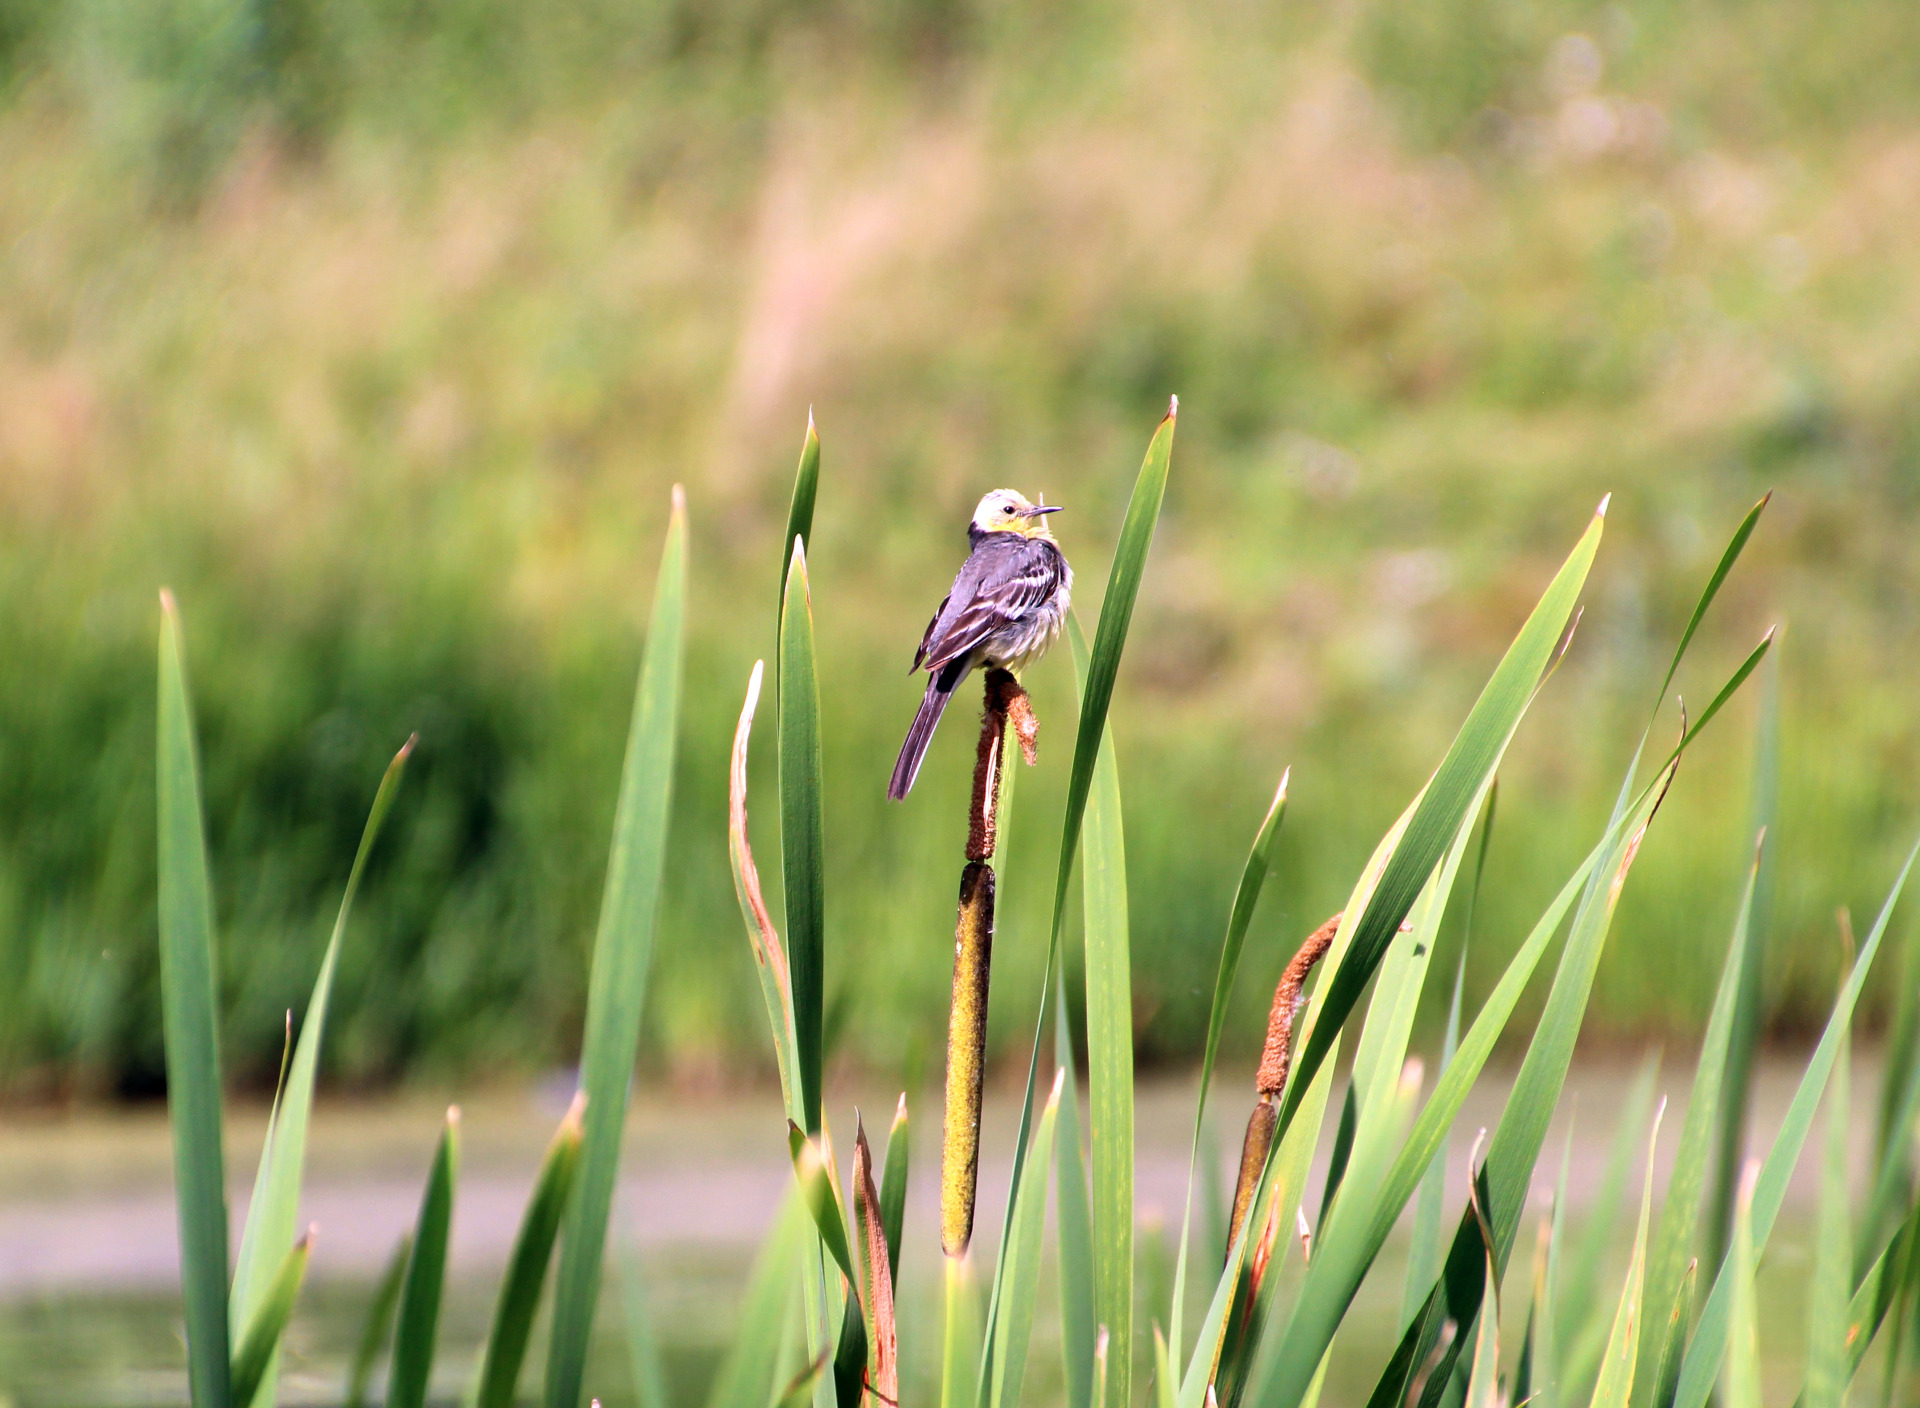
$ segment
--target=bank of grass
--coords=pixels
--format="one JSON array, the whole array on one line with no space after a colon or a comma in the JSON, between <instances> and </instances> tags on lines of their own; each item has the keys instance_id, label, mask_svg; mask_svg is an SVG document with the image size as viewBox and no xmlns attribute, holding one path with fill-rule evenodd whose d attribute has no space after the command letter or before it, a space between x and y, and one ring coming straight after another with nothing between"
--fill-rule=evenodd
<instances>
[{"instance_id":1,"label":"bank of grass","mask_svg":"<svg viewBox=\"0 0 1920 1408\"><path fill-rule=\"evenodd\" d=\"M323 944L371 772L415 729L413 773L359 901L370 938L341 956L332 1078L361 1083L571 1060L645 588L635 575L676 477L693 493L688 696L722 698L772 644L765 619L792 458L809 403L827 434L817 567L832 876L827 1028L849 1058L910 1071L936 1063L965 745L943 737L909 806L886 808L883 777L915 698L903 665L963 546L957 525L985 487L1045 489L1083 582L1102 580L1140 418L1180 391L1183 458L1136 628L1117 743L1128 776L1136 1009L1143 1061L1197 1052L1207 995L1192 973L1280 765L1293 764L1293 817L1248 963L1277 973L1281 939L1322 918L1444 742L1555 560L1565 503L1618 490L1578 652L1507 763L1471 999L1546 898L1528 878L1566 867L1613 798L1609 748L1639 726L1639 687L1729 522L1768 486L1778 498L1699 648L1702 675L1728 668L1766 620L1784 618L1782 783L1766 991L1779 1021L1815 1023L1836 978L1830 906L1882 886L1912 787L1914 324L1913 12L1896 4L1591 7L1472 3L1304 8L1260 20L1233 6L1077 5L1042 23L988 6L664 9L642 23L617 7L273 5L271 33L209 28L221 6L150 6L152 29L101 30L112 7L7 5L0 231L0 959L17 1000L0 1016L0 1084L10 1096L159 1087L148 678L152 588L171 581L193 621L230 1060L265 1085ZM1597 979L1593 1034L1695 1026L1707 1011L1734 878L1745 863L1749 710L1701 742L1667 842L1644 859ZM648 1060L692 1074L764 1068L745 953L717 939L663 947L644 1039ZM686 717L675 835L718 834L731 710L700 706ZM1044 914L1010 888L990 1052L1024 1052ZM1021 789L1027 816L1060 806L1073 696L1064 658L1034 672L1044 762ZM668 869L671 933L732 933L725 864L689 845ZM1014 830L1009 869L1045 869L1038 827Z\"/></svg>"}]
</instances>

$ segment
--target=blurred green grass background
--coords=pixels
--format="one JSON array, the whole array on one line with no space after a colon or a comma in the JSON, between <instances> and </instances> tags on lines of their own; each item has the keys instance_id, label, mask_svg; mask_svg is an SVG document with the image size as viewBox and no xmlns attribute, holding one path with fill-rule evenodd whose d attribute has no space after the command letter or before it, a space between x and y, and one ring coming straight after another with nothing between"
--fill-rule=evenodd
<instances>
[{"instance_id":1,"label":"blurred green grass background","mask_svg":"<svg viewBox=\"0 0 1920 1408\"><path fill-rule=\"evenodd\" d=\"M695 620L669 904L645 1033L651 1067L686 1082L761 1076L761 1020L724 861L725 752L750 663L770 649L778 534L809 405L826 445L813 564L827 715L829 995L841 1059L916 1076L939 1061L970 738L956 710L909 805L884 803L885 777L920 690L902 672L965 547L960 528L980 492L1007 483L1056 500L1089 621L1134 465L1169 391L1183 398L1173 482L1115 712L1126 789L1141 1059L1194 1053L1232 877L1283 765L1294 765L1293 805L1234 1026L1249 1050L1283 952L1344 895L1365 852L1423 780L1508 636L1601 494L1616 495L1584 626L1507 769L1470 974L1492 974L1612 802L1608 788L1698 585L1745 507L1779 491L1683 690L1700 698L1771 621L1785 621L1780 871L1767 984L1776 1031L1823 1011L1839 968L1833 906L1871 902L1915 801L1920 371L1920 9L1891 0L1356 1L1334 4L808 0L416 0L0 0L0 982L0 1098L151 1093L161 1083L151 810L155 588L171 584L187 617L221 917L229 1064L266 1084L307 987L381 766L413 729L421 747L342 957L329 1076L350 1085L526 1073L572 1059L626 714L668 484L689 485ZM1704 1011L1746 855L1751 698L1688 766L1625 901L1595 997L1600 1037L1688 1029ZM1043 765L1022 777L995 965L994 1050L1016 1052L1030 1027L1047 864L1038 844L1063 785L1072 697L1064 654L1035 670Z\"/></svg>"}]
</instances>

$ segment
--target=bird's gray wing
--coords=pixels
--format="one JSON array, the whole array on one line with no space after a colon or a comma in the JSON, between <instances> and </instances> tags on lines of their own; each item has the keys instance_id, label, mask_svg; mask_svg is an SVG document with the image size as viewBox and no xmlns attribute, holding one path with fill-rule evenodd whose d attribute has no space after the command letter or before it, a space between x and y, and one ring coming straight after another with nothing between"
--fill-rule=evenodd
<instances>
[{"instance_id":1,"label":"bird's gray wing","mask_svg":"<svg viewBox=\"0 0 1920 1408\"><path fill-rule=\"evenodd\" d=\"M1017 621L1050 600L1062 585L1065 561L1053 543L1012 533L986 534L966 561L947 600L930 627L920 653L929 672L973 652L1006 623Z\"/></svg>"},{"instance_id":2,"label":"bird's gray wing","mask_svg":"<svg viewBox=\"0 0 1920 1408\"><path fill-rule=\"evenodd\" d=\"M909 670L909 675L918 670L926 657L928 648L935 635L936 628L951 599L951 593L941 603L928 623Z\"/></svg>"}]
</instances>

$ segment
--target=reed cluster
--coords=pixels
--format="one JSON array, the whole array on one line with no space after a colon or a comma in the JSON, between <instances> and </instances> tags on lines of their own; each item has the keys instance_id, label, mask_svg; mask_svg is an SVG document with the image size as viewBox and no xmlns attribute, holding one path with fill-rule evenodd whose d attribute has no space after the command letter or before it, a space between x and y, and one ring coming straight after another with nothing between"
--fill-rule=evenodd
<instances>
[{"instance_id":1,"label":"reed cluster","mask_svg":"<svg viewBox=\"0 0 1920 1408\"><path fill-rule=\"evenodd\" d=\"M1568 648L1605 523L1604 501L1548 584L1429 778L1364 865L1341 912L1308 939L1279 981L1224 1245L1196 1248L1193 1191L1229 993L1285 818L1286 779L1252 843L1219 952L1171 1295L1137 1323L1130 945L1120 778L1107 718L1172 459L1173 409L1154 433L1121 526L1092 644L1070 624L1080 698L1040 993L1004 1220L991 1255L971 1251L980 1092L977 1014L984 1010L1008 737L1027 742L1018 687L990 674L962 891L944 1161L945 1321L939 1328L907 1321L895 1292L903 1245L931 1233L904 1226L909 1124L904 1096L879 1159L856 1115L848 1175L837 1159L823 1082L825 911L819 689L807 555L819 482L819 440L808 428L784 539L773 681L785 933L774 924L748 837L747 756L766 671L753 666L732 752L728 837L741 913L761 984L786 1110L793 1190L757 1268L734 1345L712 1390L712 1408L851 1408L900 1402L903 1341L939 1334L942 1408L1012 1408L1024 1397L1052 1203L1063 1375L1069 1408L1294 1408L1319 1404L1335 1339L1407 1207L1415 1209L1398 1345L1378 1369L1368 1408L1588 1403L1593 1408L1703 1408L1718 1383L1730 1408L1761 1403L1754 1278L1822 1103L1821 1187L1801 1403L1835 1406L1877 1344L1888 1395L1912 1390L1906 1343L1920 1313L1920 1208L1912 1156L1920 1099L1920 1007L1909 953L1864 1206L1848 1196L1848 1030L1919 846L1909 855L1855 956L1781 1125L1756 1161L1743 1158L1755 924L1765 897L1765 815L1656 1217L1650 1079L1623 1122L1622 1155L1594 1216L1600 1243L1566 1233L1566 1159L1527 1274L1510 1275L1533 1184L1620 896L1688 751L1768 656L1764 637L1666 747L1652 741L1678 667L1766 506L1763 499L1737 527L1682 633L1609 817L1473 1014L1463 1013L1457 967L1447 1037L1430 1063L1412 1053L1413 1019L1456 891L1471 935L1502 756ZM170 599L162 614L159 729L161 937L192 1398L210 1408L273 1403L277 1355L314 1244L295 1214L329 986L356 885L408 756L404 747L382 782L276 1106L236 1266L227 1251L212 923L180 624ZM580 1091L536 1180L472 1393L487 1408L512 1404L550 1263L558 1254L544 1396L548 1408L581 1408L623 1114L655 929L678 725L685 588L685 509L676 496L635 703L590 985ZM459 1119L451 1110L429 1170L418 1222L377 1297L347 1399L360 1402L387 1340L387 1403L416 1408L427 1400L458 1169ZM1448 1231L1444 1172L1453 1126L1531 981L1550 970L1552 986L1498 1123L1472 1146L1468 1196ZM1600 1265L1632 1149L1650 1150L1623 1283L1604 1285ZM1062 988L1074 872L1079 871L1085 1032L1075 1032ZM1212 1281L1189 1324L1189 1272L1219 1258ZM1525 1301L1524 1329L1503 1341L1502 1305ZM1311 1173L1332 1115L1332 1159L1316 1190ZM1088 1062L1084 1126L1076 1051ZM1337 1066L1351 1073L1334 1110Z\"/></svg>"}]
</instances>

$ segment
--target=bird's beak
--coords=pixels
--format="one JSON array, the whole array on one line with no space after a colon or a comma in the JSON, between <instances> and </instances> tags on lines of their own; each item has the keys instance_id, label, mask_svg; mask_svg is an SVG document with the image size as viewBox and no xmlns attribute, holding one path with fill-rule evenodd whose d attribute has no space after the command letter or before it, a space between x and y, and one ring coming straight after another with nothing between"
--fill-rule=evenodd
<instances>
[{"instance_id":1,"label":"bird's beak","mask_svg":"<svg viewBox=\"0 0 1920 1408\"><path fill-rule=\"evenodd\" d=\"M1034 517L1059 512L1064 506L1062 505L1037 505L1021 510L1021 517Z\"/></svg>"}]
</instances>

